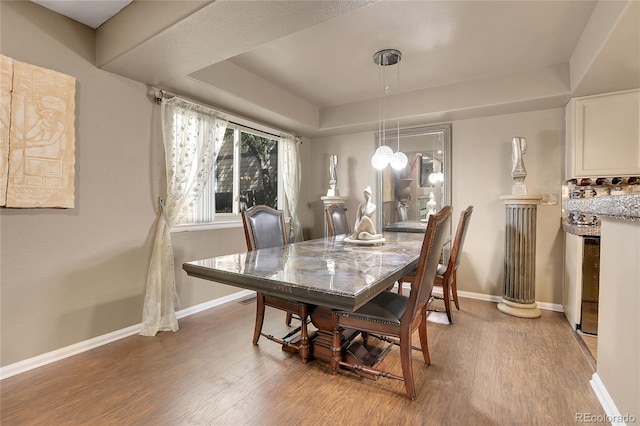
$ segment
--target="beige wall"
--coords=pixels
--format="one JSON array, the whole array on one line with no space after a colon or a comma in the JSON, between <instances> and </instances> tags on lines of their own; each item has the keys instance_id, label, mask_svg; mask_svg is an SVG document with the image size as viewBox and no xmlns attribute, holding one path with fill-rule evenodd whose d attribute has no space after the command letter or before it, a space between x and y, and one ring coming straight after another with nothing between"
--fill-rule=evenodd
<instances>
[{"instance_id":1,"label":"beige wall","mask_svg":"<svg viewBox=\"0 0 640 426\"><path fill-rule=\"evenodd\" d=\"M155 200L159 190L163 162L161 145L153 144L151 137L152 103L147 99L144 85L98 70L94 66L94 31L28 2L1 2L1 52L15 59L76 76L76 206L72 209L1 209L1 312L2 332L1 363L5 365L135 324L140 322L147 262L150 254L152 227L155 216Z\"/></svg>"},{"instance_id":2,"label":"beige wall","mask_svg":"<svg viewBox=\"0 0 640 426\"><path fill-rule=\"evenodd\" d=\"M458 273L458 289L485 294L502 295L505 212L500 196L511 193L511 140L515 135L527 138L528 149L523 158L527 171L526 185L530 194L554 193L560 198L564 143L564 109L550 109L539 111L505 115L454 122L452 131L453 205L458 213L469 204L474 205L474 210L466 240L464 253ZM555 206L539 206L537 218L536 265L536 301L562 304L563 256L563 237L560 220L562 208L559 204Z\"/></svg>"},{"instance_id":3,"label":"beige wall","mask_svg":"<svg viewBox=\"0 0 640 426\"><path fill-rule=\"evenodd\" d=\"M524 157L528 175L526 181L529 193L552 193L560 195L564 144L564 109L550 109L546 110L457 121L452 122L452 136L453 204L455 219L466 206L475 205L465 245L463 258L458 274L458 286L459 290L501 296L504 252L504 206L498 197L511 193L511 141L514 136L527 137L528 150ZM312 173L316 178L310 192L314 211L313 237L321 236L323 230L321 197L328 189L328 154L338 154L338 187L342 195L350 197L347 204L354 221L354 212L362 198L362 189L367 185L375 185L375 173L369 162L374 147L374 133L368 132L312 140ZM538 207L536 287L537 301L562 304L562 281L563 237L560 226L561 205Z\"/></svg>"},{"instance_id":4,"label":"beige wall","mask_svg":"<svg viewBox=\"0 0 640 426\"><path fill-rule=\"evenodd\" d=\"M335 154L339 157L336 169L337 177L337 188L341 196L348 197L347 206L352 225L355 220L355 212L359 203L363 201L363 189L367 186L376 187L376 174L370 163L370 157L374 150L374 133L366 132L311 140L311 161L310 168L313 178L309 191L309 196L312 213L312 220L309 225L309 237L314 238L322 237L324 230L323 204L321 197L326 195L329 188L329 154Z\"/></svg>"},{"instance_id":5,"label":"beige wall","mask_svg":"<svg viewBox=\"0 0 640 426\"><path fill-rule=\"evenodd\" d=\"M1 362L3 366L140 323L148 263L155 229L158 197L164 189L164 154L159 132L159 107L150 101L145 85L97 69L94 65L95 31L30 2L1 2L1 52L9 57L76 76L76 206L72 209L0 209L1 301ZM183 261L242 250L246 247L242 227L232 229L174 234L178 293L184 308L235 292L236 288L189 278L180 267ZM302 185L308 185L308 177L304 176Z\"/></svg>"}]
</instances>

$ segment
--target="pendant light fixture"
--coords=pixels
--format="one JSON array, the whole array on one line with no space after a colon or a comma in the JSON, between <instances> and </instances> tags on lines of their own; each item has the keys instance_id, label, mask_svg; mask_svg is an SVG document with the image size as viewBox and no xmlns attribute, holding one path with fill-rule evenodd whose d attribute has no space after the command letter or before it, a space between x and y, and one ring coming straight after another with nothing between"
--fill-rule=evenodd
<instances>
[{"instance_id":1,"label":"pendant light fixture","mask_svg":"<svg viewBox=\"0 0 640 426\"><path fill-rule=\"evenodd\" d=\"M397 84L396 89L399 94L399 63L402 57L402 53L398 50L394 49L385 49L375 53L373 57L374 63L379 66L380 76L383 92L380 102L378 132L380 136L380 146L375 152L371 160L372 166L379 170L383 170L389 163L393 169L399 170L405 168L408 163L408 159L406 155L400 151L399 140L399 111L397 111L397 131L396 135L398 150L394 153L392 148L387 145L386 112L386 98L390 91L388 83L387 72L388 66L397 65Z\"/></svg>"}]
</instances>

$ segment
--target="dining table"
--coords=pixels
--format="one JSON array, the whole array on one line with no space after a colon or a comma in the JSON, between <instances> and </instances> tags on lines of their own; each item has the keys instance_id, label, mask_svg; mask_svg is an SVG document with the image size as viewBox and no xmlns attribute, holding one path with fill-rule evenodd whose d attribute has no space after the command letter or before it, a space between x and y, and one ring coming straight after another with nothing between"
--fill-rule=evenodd
<instances>
[{"instance_id":1,"label":"dining table","mask_svg":"<svg viewBox=\"0 0 640 426\"><path fill-rule=\"evenodd\" d=\"M344 242L345 236L327 237L293 243L280 247L266 248L186 262L182 265L187 275L241 288L252 290L277 297L307 303L310 307L310 320L317 329L310 341L309 357L331 362L333 340L332 309L355 311L382 292L390 288L400 278L416 268L425 234L400 232L383 232L383 241ZM355 333L344 332L343 348L348 349ZM361 354L361 358L367 358L369 354Z\"/></svg>"}]
</instances>

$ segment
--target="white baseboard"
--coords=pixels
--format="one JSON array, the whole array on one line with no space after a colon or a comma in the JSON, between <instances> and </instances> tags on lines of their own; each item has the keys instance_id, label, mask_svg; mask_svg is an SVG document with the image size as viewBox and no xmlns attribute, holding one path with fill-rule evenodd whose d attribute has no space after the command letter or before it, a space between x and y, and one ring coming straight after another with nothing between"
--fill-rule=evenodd
<instances>
[{"instance_id":1,"label":"white baseboard","mask_svg":"<svg viewBox=\"0 0 640 426\"><path fill-rule=\"evenodd\" d=\"M502 301L502 296L490 295L464 291L458 291L458 296L471 299L492 302L498 303ZM556 304L545 302L536 302L539 309L558 312L563 312L563 306L560 304ZM410 284L406 282L403 286L403 294L409 294L410 288ZM439 296L442 296L442 287L438 287L433 288L433 293Z\"/></svg>"},{"instance_id":2,"label":"white baseboard","mask_svg":"<svg viewBox=\"0 0 640 426\"><path fill-rule=\"evenodd\" d=\"M254 296L256 291L250 290L244 290L222 297L218 298L187 308L181 310L176 312L176 316L178 319L189 316L208 309L228 303L249 296Z\"/></svg>"},{"instance_id":3,"label":"white baseboard","mask_svg":"<svg viewBox=\"0 0 640 426\"><path fill-rule=\"evenodd\" d=\"M599 423L609 423L614 426L625 426L627 420L634 423L636 421L635 417L627 415L623 416L618 409L609 394L597 373L594 373L590 382L592 388L604 410L606 418L602 419L597 419Z\"/></svg>"},{"instance_id":4,"label":"white baseboard","mask_svg":"<svg viewBox=\"0 0 640 426\"><path fill-rule=\"evenodd\" d=\"M545 302L536 302L537 305L539 309L545 310L563 313L564 311L563 306L560 304L556 304Z\"/></svg>"},{"instance_id":5,"label":"white baseboard","mask_svg":"<svg viewBox=\"0 0 640 426\"><path fill-rule=\"evenodd\" d=\"M138 333L141 328L141 324L139 324L122 329L65 347L5 366L0 368L0 380L58 361L72 356Z\"/></svg>"},{"instance_id":6,"label":"white baseboard","mask_svg":"<svg viewBox=\"0 0 640 426\"><path fill-rule=\"evenodd\" d=\"M0 380L52 363L95 348L136 334L140 331L142 324L138 324L103 335L27 359L0 368ZM255 292L250 290L243 290L238 292L190 307L176 312L176 316L178 319L239 299L255 294Z\"/></svg>"}]
</instances>

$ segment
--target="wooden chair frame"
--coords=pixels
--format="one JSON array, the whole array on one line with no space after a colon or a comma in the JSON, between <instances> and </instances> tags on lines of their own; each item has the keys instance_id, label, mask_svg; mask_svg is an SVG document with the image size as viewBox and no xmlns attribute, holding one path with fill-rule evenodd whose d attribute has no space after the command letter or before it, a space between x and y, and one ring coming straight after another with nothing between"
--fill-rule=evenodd
<instances>
[{"instance_id":1,"label":"wooden chair frame","mask_svg":"<svg viewBox=\"0 0 640 426\"><path fill-rule=\"evenodd\" d=\"M290 347L299 352L304 364L310 357L310 350L308 328L307 328L309 312L309 308L307 304L301 302L283 299L257 292L256 311L256 316L253 339L253 344L257 345L261 335L285 347ZM283 212L264 205L256 205L242 212L242 217L246 242L248 251L252 251L258 249L276 245L272 245L260 247L259 239L252 219L262 214L268 214L278 218L282 233L282 241L277 242L277 246L284 246L288 244L285 228L284 216ZM278 338L270 334L263 333L262 328L264 321L265 306L267 306L282 310L287 313L286 320L287 325L290 325L292 317L300 318L301 325L282 338ZM300 341L295 343L287 339L300 332Z\"/></svg>"},{"instance_id":2,"label":"wooden chair frame","mask_svg":"<svg viewBox=\"0 0 640 426\"><path fill-rule=\"evenodd\" d=\"M457 289L457 271L460 261L462 249L468 228L469 221L473 210L473 206L468 206L461 214L450 254L449 261L446 266L442 264L439 265L434 283L434 286L439 286L443 288L443 297L433 296L435 298L443 300L445 306L445 310L449 323L453 323L453 319L451 309L451 300L453 300L457 310L460 310ZM401 278L398 282L398 293L402 295L402 286L403 282L412 282L414 278L413 272Z\"/></svg>"},{"instance_id":3,"label":"wooden chair frame","mask_svg":"<svg viewBox=\"0 0 640 426\"><path fill-rule=\"evenodd\" d=\"M446 270L443 271L442 265L440 266L434 282L434 286L441 286L443 289L443 295L442 297L449 323L453 323L450 303L453 298L456 309L460 310L457 289L457 271L461 258L462 250L468 229L468 225L473 211L473 206L469 206L461 213Z\"/></svg>"},{"instance_id":4,"label":"wooden chair frame","mask_svg":"<svg viewBox=\"0 0 640 426\"><path fill-rule=\"evenodd\" d=\"M327 223L328 233L329 236L342 235L351 235L351 229L346 208L340 205L336 204L331 204L325 208L325 215ZM338 233L336 229L335 216L342 216L344 219L347 226L347 233Z\"/></svg>"},{"instance_id":5,"label":"wooden chair frame","mask_svg":"<svg viewBox=\"0 0 640 426\"><path fill-rule=\"evenodd\" d=\"M342 367L377 377L380 376L404 381L407 394L411 399L415 399L416 391L413 373L411 349L421 350L425 364L430 365L427 337L427 309L441 251L447 236L452 210L450 206L445 206L441 211L430 217L423 243L414 280L411 285L411 291L409 297L390 292L383 292L355 312L341 311L333 311L332 318L333 332L332 357L332 368L334 375ZM392 345L399 345L402 369L402 377L377 368L389 349L383 350L376 360L374 365L368 366L344 361L342 357L341 336L345 328L358 330L362 333L366 345L368 335L379 336L391 342L388 348ZM421 348L411 346L411 336L417 328L419 331Z\"/></svg>"}]
</instances>

